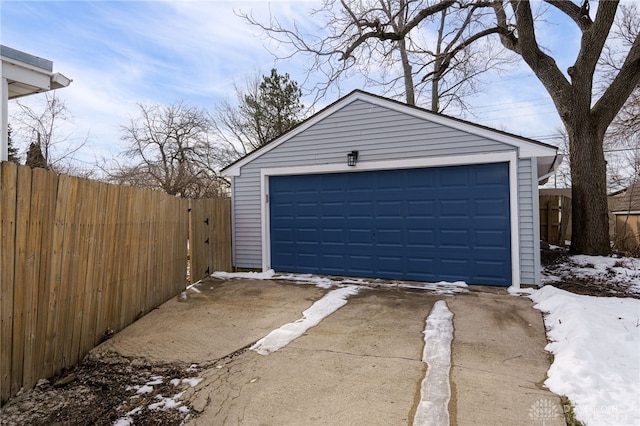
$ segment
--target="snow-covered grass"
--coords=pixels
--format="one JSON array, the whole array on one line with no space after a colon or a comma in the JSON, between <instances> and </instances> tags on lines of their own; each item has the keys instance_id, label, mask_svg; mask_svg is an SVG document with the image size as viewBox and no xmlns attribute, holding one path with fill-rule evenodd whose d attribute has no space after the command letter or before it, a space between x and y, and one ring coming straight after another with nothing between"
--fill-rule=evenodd
<instances>
[{"instance_id":1,"label":"snow-covered grass","mask_svg":"<svg viewBox=\"0 0 640 426\"><path fill-rule=\"evenodd\" d=\"M624 288L628 292L640 294L640 259L631 257L614 257L579 255L573 255L567 257L565 261L554 265L549 265L543 270L542 279L544 284L551 284L563 282L568 279L593 280L597 280L599 284L609 285L613 285ZM559 248L556 250L563 250Z\"/></svg>"},{"instance_id":2,"label":"snow-covered grass","mask_svg":"<svg viewBox=\"0 0 640 426\"><path fill-rule=\"evenodd\" d=\"M640 425L640 300L636 298L604 297L581 295L562 290L547 284L539 290L531 292L529 297L536 303L535 307L543 312L549 343L546 349L554 355L545 385L556 394L568 397L574 407L576 418L586 425ZM559 285L568 277L592 279L602 286L624 284L630 294L640 292L640 259L590 256L569 256L566 261L555 265L552 274L547 273L545 281Z\"/></svg>"}]
</instances>

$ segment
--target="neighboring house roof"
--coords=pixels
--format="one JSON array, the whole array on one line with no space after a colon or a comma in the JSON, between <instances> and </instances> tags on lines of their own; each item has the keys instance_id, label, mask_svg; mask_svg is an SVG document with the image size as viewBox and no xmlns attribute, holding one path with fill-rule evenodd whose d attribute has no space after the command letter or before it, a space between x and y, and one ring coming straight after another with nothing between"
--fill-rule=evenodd
<instances>
[{"instance_id":1,"label":"neighboring house roof","mask_svg":"<svg viewBox=\"0 0 640 426\"><path fill-rule=\"evenodd\" d=\"M560 162L557 157L557 147L534 140L456 118L429 111L425 109L359 90L355 90L349 94L337 100L284 134L258 149L250 153L224 168L221 172L224 176L239 176L241 168L246 164L261 156L347 105L355 101L360 100L411 115L426 120L510 145L518 148L520 158L539 157L538 177L541 177L551 172Z\"/></svg>"},{"instance_id":2,"label":"neighboring house roof","mask_svg":"<svg viewBox=\"0 0 640 426\"><path fill-rule=\"evenodd\" d=\"M640 179L622 191L616 192L616 196L611 207L611 212L623 213L627 212L640 213Z\"/></svg>"},{"instance_id":3,"label":"neighboring house roof","mask_svg":"<svg viewBox=\"0 0 640 426\"><path fill-rule=\"evenodd\" d=\"M539 191L539 195L544 196L542 195L555 196L563 196L571 198L572 196L572 189L570 188L540 188Z\"/></svg>"}]
</instances>

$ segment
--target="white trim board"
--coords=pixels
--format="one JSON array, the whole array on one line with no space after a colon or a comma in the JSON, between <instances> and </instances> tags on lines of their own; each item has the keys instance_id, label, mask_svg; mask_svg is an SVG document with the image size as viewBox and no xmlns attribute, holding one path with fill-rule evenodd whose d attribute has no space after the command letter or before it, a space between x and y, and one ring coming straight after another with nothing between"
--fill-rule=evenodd
<instances>
[{"instance_id":1,"label":"white trim board","mask_svg":"<svg viewBox=\"0 0 640 426\"><path fill-rule=\"evenodd\" d=\"M354 167L350 167L345 164L331 164L311 166L301 166L261 169L260 186L261 205L260 210L261 215L262 265L263 271L268 271L271 267L270 236L270 220L268 200L269 190L269 176L335 173L370 171L451 166L509 162L510 213L511 233L511 252L512 286L516 289L520 288L520 262L519 237L518 192L517 165L518 158L515 151L497 153L441 157L408 159L392 161L360 163Z\"/></svg>"}]
</instances>

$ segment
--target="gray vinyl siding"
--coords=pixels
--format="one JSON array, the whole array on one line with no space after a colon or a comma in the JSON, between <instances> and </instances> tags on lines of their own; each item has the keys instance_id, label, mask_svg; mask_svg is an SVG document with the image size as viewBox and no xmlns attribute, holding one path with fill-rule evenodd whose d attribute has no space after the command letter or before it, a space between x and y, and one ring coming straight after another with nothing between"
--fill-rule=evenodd
<instances>
[{"instance_id":1,"label":"gray vinyl siding","mask_svg":"<svg viewBox=\"0 0 640 426\"><path fill-rule=\"evenodd\" d=\"M540 282L539 259L539 228L537 217L537 187L536 164L535 159L528 158L518 160L518 200L519 208L520 270L520 276L521 284L537 284Z\"/></svg>"},{"instance_id":2,"label":"gray vinyl siding","mask_svg":"<svg viewBox=\"0 0 640 426\"><path fill-rule=\"evenodd\" d=\"M359 150L358 162L379 161L512 151L514 147L443 125L434 123L360 100L356 100L252 161L242 167L240 176L233 177L233 195L234 249L235 267L261 269L260 170L265 168L346 163L346 154L352 150ZM531 169L519 178L520 187L530 183ZM522 241L531 241L531 234L520 235Z\"/></svg>"}]
</instances>

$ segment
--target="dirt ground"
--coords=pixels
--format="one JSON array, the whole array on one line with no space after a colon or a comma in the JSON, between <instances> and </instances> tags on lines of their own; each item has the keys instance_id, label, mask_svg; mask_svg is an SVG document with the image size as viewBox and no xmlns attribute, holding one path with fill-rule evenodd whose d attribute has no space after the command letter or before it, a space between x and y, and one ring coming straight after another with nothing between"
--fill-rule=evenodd
<instances>
[{"instance_id":1,"label":"dirt ground","mask_svg":"<svg viewBox=\"0 0 640 426\"><path fill-rule=\"evenodd\" d=\"M197 375L198 369L190 365L170 364L153 364L142 358L128 358L112 353L107 354L93 353L84 359L81 365L57 377L41 380L36 387L15 397L2 409L0 417L2 425L71 425L75 426L88 425L112 425L133 409L141 405L149 406L160 401L159 395L174 395L188 390L191 386L181 380ZM180 425L191 413L185 410L159 408L154 410L141 410L135 417L135 425ZM151 381L158 381L160 377L164 379L162 384L154 386L152 392L141 394L135 389ZM177 386L170 383L170 379L181 379Z\"/></svg>"},{"instance_id":2,"label":"dirt ground","mask_svg":"<svg viewBox=\"0 0 640 426\"><path fill-rule=\"evenodd\" d=\"M166 381L160 386L155 386L153 392L142 394L136 394L136 386L141 386L157 377L182 379L193 376L194 372L188 366L173 364L151 364L142 359L130 359L114 354L105 357L87 356L80 366L57 377L40 381L36 387L15 397L2 410L1 425L112 425L132 409L146 401L147 405L158 401L157 395L173 395L189 388L188 384L173 385ZM146 410L136 417L136 424L145 425L173 425L180 424L188 414L177 410L159 410Z\"/></svg>"}]
</instances>

